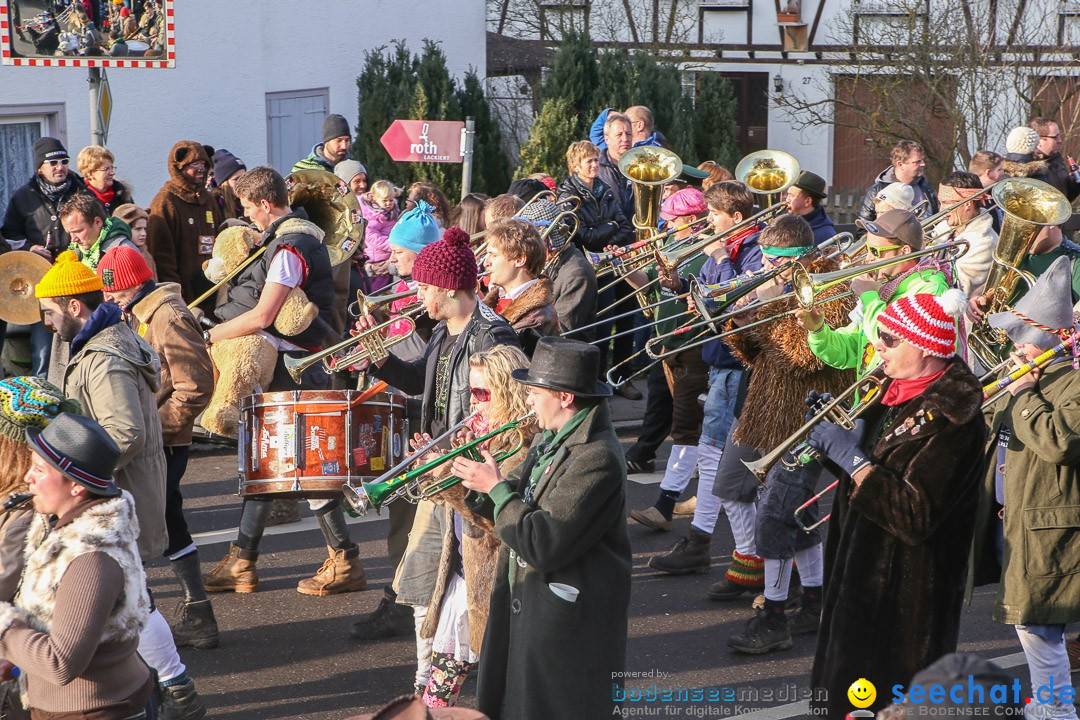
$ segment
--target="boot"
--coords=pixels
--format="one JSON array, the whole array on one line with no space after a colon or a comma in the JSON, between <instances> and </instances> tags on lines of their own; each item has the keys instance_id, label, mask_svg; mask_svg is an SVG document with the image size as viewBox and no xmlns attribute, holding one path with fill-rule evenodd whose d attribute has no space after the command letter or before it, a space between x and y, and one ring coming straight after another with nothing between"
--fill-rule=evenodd
<instances>
[{"instance_id":1,"label":"boot","mask_svg":"<svg viewBox=\"0 0 1080 720\"><path fill-rule=\"evenodd\" d=\"M692 516L695 514L697 503L697 497L695 495L684 501L677 502L672 513L675 515L682 516Z\"/></svg>"},{"instance_id":2,"label":"boot","mask_svg":"<svg viewBox=\"0 0 1080 720\"><path fill-rule=\"evenodd\" d=\"M1066 642L1066 648L1071 670L1073 671L1080 670L1080 635L1076 638Z\"/></svg>"},{"instance_id":3,"label":"boot","mask_svg":"<svg viewBox=\"0 0 1080 720\"><path fill-rule=\"evenodd\" d=\"M174 685L160 687L161 701L159 720L200 720L206 716L207 710L199 697L192 680L188 677L184 682Z\"/></svg>"},{"instance_id":4,"label":"boot","mask_svg":"<svg viewBox=\"0 0 1080 720\"><path fill-rule=\"evenodd\" d=\"M272 526L297 522L300 520L298 501L292 498L275 499L272 504L272 508L266 523L267 527Z\"/></svg>"},{"instance_id":5,"label":"boot","mask_svg":"<svg viewBox=\"0 0 1080 720\"><path fill-rule=\"evenodd\" d=\"M629 514L630 519L644 526L660 532L669 532L672 528L672 524L671 520L667 518L653 505L643 510L632 510Z\"/></svg>"},{"instance_id":6,"label":"boot","mask_svg":"<svg viewBox=\"0 0 1080 720\"><path fill-rule=\"evenodd\" d=\"M755 611L755 616L750 619L741 633L731 637L727 641L728 646L736 651L751 654L761 654L774 650L790 649L793 645L788 618L783 612L783 606L781 602L776 608L768 607L762 610Z\"/></svg>"},{"instance_id":7,"label":"boot","mask_svg":"<svg viewBox=\"0 0 1080 720\"><path fill-rule=\"evenodd\" d=\"M736 600L746 593L754 594L764 590L764 561L757 556L743 555L737 551L733 551L733 560L723 579L709 587L708 594L711 599L722 601Z\"/></svg>"},{"instance_id":8,"label":"boot","mask_svg":"<svg viewBox=\"0 0 1080 720\"><path fill-rule=\"evenodd\" d=\"M219 632L210 601L210 599L199 601L181 601L181 619L171 627L174 640L177 647L191 647L202 650L216 648L219 643Z\"/></svg>"},{"instance_id":9,"label":"boot","mask_svg":"<svg viewBox=\"0 0 1080 720\"><path fill-rule=\"evenodd\" d=\"M386 588L384 595L375 611L364 616L354 623L350 630L350 636L359 640L371 640L387 638L396 635L406 635L414 632L413 609L409 606L395 603L396 595L390 588Z\"/></svg>"},{"instance_id":10,"label":"boot","mask_svg":"<svg viewBox=\"0 0 1080 720\"><path fill-rule=\"evenodd\" d=\"M358 547L354 557L347 557L348 549L335 550L328 547L330 555L315 575L298 583L297 591L303 594L318 596L324 596L347 592L363 590L366 586L366 579L364 569L358 556Z\"/></svg>"},{"instance_id":11,"label":"boot","mask_svg":"<svg viewBox=\"0 0 1080 720\"><path fill-rule=\"evenodd\" d=\"M258 577L255 558L248 559L241 556L243 549L234 544L230 544L230 549L228 553L210 572L203 575L204 586L207 592L216 592L233 591L239 593L252 593L258 590Z\"/></svg>"},{"instance_id":12,"label":"boot","mask_svg":"<svg viewBox=\"0 0 1080 720\"><path fill-rule=\"evenodd\" d=\"M822 588L804 587L798 607L790 617L790 630L792 635L815 633L819 628L822 609Z\"/></svg>"},{"instance_id":13,"label":"boot","mask_svg":"<svg viewBox=\"0 0 1080 720\"><path fill-rule=\"evenodd\" d=\"M650 568L674 575L694 573L699 574L708 574L711 564L710 547L712 535L700 532L691 526L687 535L676 544L669 553L652 557L649 562Z\"/></svg>"}]
</instances>

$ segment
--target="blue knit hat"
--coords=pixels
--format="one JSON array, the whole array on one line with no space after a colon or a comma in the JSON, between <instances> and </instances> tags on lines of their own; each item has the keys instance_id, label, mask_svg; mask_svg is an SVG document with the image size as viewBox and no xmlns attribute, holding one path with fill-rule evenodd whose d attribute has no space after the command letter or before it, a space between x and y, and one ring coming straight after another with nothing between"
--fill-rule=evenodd
<instances>
[{"instance_id":1,"label":"blue knit hat","mask_svg":"<svg viewBox=\"0 0 1080 720\"><path fill-rule=\"evenodd\" d=\"M391 230L388 239L389 244L397 246L418 253L426 246L439 240L441 232L435 219L431 213L434 208L425 201L420 200L416 202L416 207L406 212L400 217Z\"/></svg>"}]
</instances>

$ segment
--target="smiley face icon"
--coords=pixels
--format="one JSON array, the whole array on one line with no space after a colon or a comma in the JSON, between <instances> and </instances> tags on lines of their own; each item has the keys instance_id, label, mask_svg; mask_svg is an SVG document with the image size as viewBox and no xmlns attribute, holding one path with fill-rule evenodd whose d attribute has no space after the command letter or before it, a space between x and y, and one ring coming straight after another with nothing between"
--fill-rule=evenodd
<instances>
[{"instance_id":1,"label":"smiley face icon","mask_svg":"<svg viewBox=\"0 0 1080 720\"><path fill-rule=\"evenodd\" d=\"M854 707L862 709L869 707L876 700L876 689L872 683L864 678L860 678L849 687L847 695L850 702Z\"/></svg>"}]
</instances>

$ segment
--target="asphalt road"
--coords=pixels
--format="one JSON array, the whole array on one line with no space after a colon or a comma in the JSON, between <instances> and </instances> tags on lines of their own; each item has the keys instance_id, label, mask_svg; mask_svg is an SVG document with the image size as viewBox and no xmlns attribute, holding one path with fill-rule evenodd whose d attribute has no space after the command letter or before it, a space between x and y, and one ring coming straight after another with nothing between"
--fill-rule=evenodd
<instances>
[{"instance_id":1,"label":"asphalt road","mask_svg":"<svg viewBox=\"0 0 1080 720\"><path fill-rule=\"evenodd\" d=\"M349 639L348 629L356 615L374 609L393 573L385 557L387 520L375 517L350 525L370 580L366 591L324 598L306 596L295 592L296 582L316 572L327 552L309 509L301 502L302 523L271 528L261 547L259 593L213 595L214 606L221 632L221 647L208 651L182 650L182 655L213 718L235 720L285 718L331 720L375 710L395 696L410 692L414 665L414 648L411 636L365 644ZM706 597L707 586L721 577L734 547L729 527L721 515L713 545L712 574L674 577L655 574L647 565L649 556L668 549L686 529L688 519L679 520L673 533L658 533L631 523L634 560L627 671L655 674L625 681L629 686L732 687L742 700L728 703L682 703L664 709L664 717L715 717L747 713L754 718L780 718L801 715L801 707L790 702L808 689L815 636L796 636L794 649L751 658L728 651L725 638L739 630L750 615L749 599L736 603L716 603ZM240 501L236 494L234 450L197 445L185 481L186 507L206 571L227 551L238 521ZM990 620L994 588L980 588L971 606L964 609L960 649L999 659L1027 686L1027 673L1014 630ZM164 561L150 568L152 589L165 615L171 619L181 591ZM660 475L632 476L628 489L631 507L643 507L653 503ZM640 418L645 404L616 400L616 418ZM467 681L461 704L472 705L475 684ZM558 662L558 658L535 658L536 663Z\"/></svg>"}]
</instances>

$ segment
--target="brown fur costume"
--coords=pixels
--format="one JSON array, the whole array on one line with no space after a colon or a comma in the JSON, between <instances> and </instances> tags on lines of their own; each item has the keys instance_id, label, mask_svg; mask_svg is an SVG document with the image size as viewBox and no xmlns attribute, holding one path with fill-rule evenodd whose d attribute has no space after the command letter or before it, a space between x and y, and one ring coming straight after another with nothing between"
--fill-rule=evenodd
<instances>
[{"instance_id":1,"label":"brown fur costume","mask_svg":"<svg viewBox=\"0 0 1080 720\"><path fill-rule=\"evenodd\" d=\"M1006 177L1032 177L1045 176L1048 168L1048 164L1046 160L1035 160L1024 163L1007 160L1005 160L1001 166Z\"/></svg>"},{"instance_id":2,"label":"brown fur costume","mask_svg":"<svg viewBox=\"0 0 1080 720\"><path fill-rule=\"evenodd\" d=\"M538 281L524 291L521 295L506 306L501 314L518 333L527 328L533 328L542 336L560 335L560 322L553 304L555 300L552 281L542 276ZM493 288L483 299L484 303L493 309L497 307L499 296L498 288Z\"/></svg>"},{"instance_id":3,"label":"brown fur costume","mask_svg":"<svg viewBox=\"0 0 1080 720\"><path fill-rule=\"evenodd\" d=\"M794 316L787 317L729 336L725 340L736 356L753 370L739 422L733 437L736 442L766 452L777 446L803 424L806 409L803 402L810 390L837 394L854 382L855 376L851 370L838 370L826 365L809 350L806 331L799 326ZM854 302L849 298L822 305L824 320L831 328L846 325ZM831 260L819 260L809 263L807 269L810 273L835 271L839 266ZM771 315L778 315L797 306L794 298L769 305L765 311ZM824 292L820 297L819 303L844 291L843 287L837 286Z\"/></svg>"}]
</instances>

